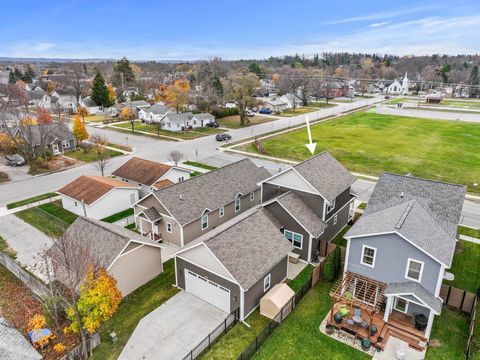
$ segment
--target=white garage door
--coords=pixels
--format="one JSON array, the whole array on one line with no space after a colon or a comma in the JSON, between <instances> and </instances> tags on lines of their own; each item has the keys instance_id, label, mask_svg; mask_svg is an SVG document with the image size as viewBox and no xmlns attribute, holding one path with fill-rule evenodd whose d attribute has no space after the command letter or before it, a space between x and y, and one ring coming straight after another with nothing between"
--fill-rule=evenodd
<instances>
[{"instance_id":1,"label":"white garage door","mask_svg":"<svg viewBox=\"0 0 480 360\"><path fill-rule=\"evenodd\" d=\"M224 287L201 276L189 270L186 270L185 277L185 287L186 291L191 293L198 297L215 306L228 313L230 313L230 291Z\"/></svg>"}]
</instances>

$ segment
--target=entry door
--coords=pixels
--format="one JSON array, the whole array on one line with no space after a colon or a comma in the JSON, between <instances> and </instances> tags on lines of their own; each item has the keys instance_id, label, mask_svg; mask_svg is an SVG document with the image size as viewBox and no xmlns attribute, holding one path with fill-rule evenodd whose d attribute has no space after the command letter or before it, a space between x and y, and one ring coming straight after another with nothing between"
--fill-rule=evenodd
<instances>
[{"instance_id":1,"label":"entry door","mask_svg":"<svg viewBox=\"0 0 480 360\"><path fill-rule=\"evenodd\" d=\"M228 313L230 313L230 291L227 289L189 270L185 270L185 288L187 292L189 292L207 302Z\"/></svg>"},{"instance_id":2,"label":"entry door","mask_svg":"<svg viewBox=\"0 0 480 360\"><path fill-rule=\"evenodd\" d=\"M52 147L53 153L54 155L58 155L60 153L59 149L58 144L54 143L53 145L52 143Z\"/></svg>"}]
</instances>

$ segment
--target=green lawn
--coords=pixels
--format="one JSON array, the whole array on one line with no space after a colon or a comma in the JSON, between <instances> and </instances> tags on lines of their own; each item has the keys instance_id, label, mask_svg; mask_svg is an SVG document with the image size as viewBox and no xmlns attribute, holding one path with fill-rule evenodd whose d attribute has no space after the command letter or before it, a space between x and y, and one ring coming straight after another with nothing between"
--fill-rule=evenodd
<instances>
[{"instance_id":1,"label":"green lawn","mask_svg":"<svg viewBox=\"0 0 480 360\"><path fill-rule=\"evenodd\" d=\"M464 360L468 334L469 324L469 316L464 314L461 312L449 309L448 307L444 306L440 316L436 316L433 325L430 341L430 345L428 348L425 359L430 360Z\"/></svg>"},{"instance_id":2,"label":"green lawn","mask_svg":"<svg viewBox=\"0 0 480 360\"><path fill-rule=\"evenodd\" d=\"M311 274L314 269L313 265L308 265L293 279L287 282L290 287L294 292L298 292L306 283L311 275Z\"/></svg>"},{"instance_id":3,"label":"green lawn","mask_svg":"<svg viewBox=\"0 0 480 360\"><path fill-rule=\"evenodd\" d=\"M232 129L236 129L250 126L277 120L278 118L269 117L265 116L258 116L248 117L249 124L243 125L240 124L240 115L231 115L233 116L222 117L224 118L217 119L217 123L222 127L224 127Z\"/></svg>"},{"instance_id":4,"label":"green lawn","mask_svg":"<svg viewBox=\"0 0 480 360\"><path fill-rule=\"evenodd\" d=\"M254 359L266 360L297 359L307 360L320 359L338 360L351 359L370 359L371 357L359 351L323 334L319 330L319 326L327 314L331 306L329 292L333 283L327 283L321 280L305 296L286 319L272 334L266 341L259 350Z\"/></svg>"},{"instance_id":5,"label":"green lawn","mask_svg":"<svg viewBox=\"0 0 480 360\"><path fill-rule=\"evenodd\" d=\"M480 244L478 244L466 241L460 240L457 246L456 252L454 256L452 266L448 271L455 275L454 281L444 281L445 284L471 292L476 293L477 289L480 289Z\"/></svg>"},{"instance_id":6,"label":"green lawn","mask_svg":"<svg viewBox=\"0 0 480 360\"><path fill-rule=\"evenodd\" d=\"M463 109L469 109L480 110L480 101L467 101L455 100L443 99L439 105L434 104L432 105L434 106L438 106L455 107Z\"/></svg>"},{"instance_id":7,"label":"green lawn","mask_svg":"<svg viewBox=\"0 0 480 360\"><path fill-rule=\"evenodd\" d=\"M135 121L134 130L146 132L155 136L172 137L176 139L193 139L209 135L216 134L223 132L222 130L211 128L200 128L185 132L176 132L163 129L159 129L157 125L145 124L140 121ZM111 129L119 128L127 131L131 133L131 123L122 123L120 124L115 124L114 126L110 126ZM140 132L138 135L142 135Z\"/></svg>"},{"instance_id":8,"label":"green lawn","mask_svg":"<svg viewBox=\"0 0 480 360\"><path fill-rule=\"evenodd\" d=\"M99 359L103 360L110 359L116 359L127 342L139 321L145 316L154 310L177 293L179 290L174 287L175 281L175 270L173 259L164 263L164 272L157 277L146 284L139 288L122 300L116 313L101 327L101 337L102 343L94 351L93 356L89 359ZM113 330L117 334L118 340L114 343L110 342L109 335ZM157 336L153 331L151 335L154 339Z\"/></svg>"},{"instance_id":9,"label":"green lawn","mask_svg":"<svg viewBox=\"0 0 480 360\"><path fill-rule=\"evenodd\" d=\"M368 205L364 202L363 202L359 204L358 209L363 210L367 209L366 208L366 205Z\"/></svg>"},{"instance_id":10,"label":"green lawn","mask_svg":"<svg viewBox=\"0 0 480 360\"><path fill-rule=\"evenodd\" d=\"M65 155L67 156L83 162L93 162L98 160L99 159L99 155L97 151L92 147L85 147L85 150L78 148L75 150L66 153ZM105 149L105 153L109 157L113 157L118 156L124 154L118 151L109 149Z\"/></svg>"},{"instance_id":11,"label":"green lawn","mask_svg":"<svg viewBox=\"0 0 480 360\"><path fill-rule=\"evenodd\" d=\"M338 105L333 103L319 102L310 102L312 103L308 103L308 107L323 108L329 108L337 106Z\"/></svg>"},{"instance_id":12,"label":"green lawn","mask_svg":"<svg viewBox=\"0 0 480 360\"><path fill-rule=\"evenodd\" d=\"M280 116L285 117L291 117L303 114L311 113L312 112L317 111L320 109L317 107L313 107L303 106L305 107L296 108L295 110L293 109L289 109L285 110L280 113Z\"/></svg>"},{"instance_id":13,"label":"green lawn","mask_svg":"<svg viewBox=\"0 0 480 360\"><path fill-rule=\"evenodd\" d=\"M134 210L131 208L129 208L127 209L102 219L100 220L109 223L113 223L117 221L125 218L134 214Z\"/></svg>"},{"instance_id":14,"label":"green lawn","mask_svg":"<svg viewBox=\"0 0 480 360\"><path fill-rule=\"evenodd\" d=\"M475 229L463 226L459 226L458 229L458 231L460 234L472 237L479 238L480 240L480 229Z\"/></svg>"},{"instance_id":15,"label":"green lawn","mask_svg":"<svg viewBox=\"0 0 480 360\"><path fill-rule=\"evenodd\" d=\"M32 203L54 197L59 195L56 193L46 193L30 198L11 203L7 204L7 209L11 209L26 205Z\"/></svg>"},{"instance_id":16,"label":"green lawn","mask_svg":"<svg viewBox=\"0 0 480 360\"><path fill-rule=\"evenodd\" d=\"M184 164L200 168L208 170L214 170L218 168L204 163L191 161L185 161Z\"/></svg>"},{"instance_id":17,"label":"green lawn","mask_svg":"<svg viewBox=\"0 0 480 360\"><path fill-rule=\"evenodd\" d=\"M77 216L69 211L62 208L60 201L55 201L57 202L47 203L42 205L17 212L15 215L44 233L48 236L56 238L60 237L68 227L68 226L74 222Z\"/></svg>"},{"instance_id":18,"label":"green lawn","mask_svg":"<svg viewBox=\"0 0 480 360\"><path fill-rule=\"evenodd\" d=\"M317 143L316 153L327 150L350 170L372 175L377 175L385 171L402 174L411 173L416 176L467 185L470 192L480 192L479 188L472 185L480 182L480 124L452 121L444 121L388 115L366 112L357 112L340 118L329 120L311 127L313 141ZM307 130L303 128L298 130L276 136L262 142L266 155L294 160L303 160L312 155L303 144L308 143ZM255 144L250 144L240 147L247 151L256 152Z\"/></svg>"}]
</instances>

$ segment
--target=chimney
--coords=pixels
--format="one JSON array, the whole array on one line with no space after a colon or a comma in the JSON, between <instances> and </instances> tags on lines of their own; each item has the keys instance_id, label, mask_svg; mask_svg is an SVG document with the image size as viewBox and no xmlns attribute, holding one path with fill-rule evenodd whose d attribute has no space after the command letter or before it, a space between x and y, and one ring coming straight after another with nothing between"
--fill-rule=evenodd
<instances>
[{"instance_id":1,"label":"chimney","mask_svg":"<svg viewBox=\"0 0 480 360\"><path fill-rule=\"evenodd\" d=\"M404 193L402 190L400 197L403 198L404 198Z\"/></svg>"}]
</instances>

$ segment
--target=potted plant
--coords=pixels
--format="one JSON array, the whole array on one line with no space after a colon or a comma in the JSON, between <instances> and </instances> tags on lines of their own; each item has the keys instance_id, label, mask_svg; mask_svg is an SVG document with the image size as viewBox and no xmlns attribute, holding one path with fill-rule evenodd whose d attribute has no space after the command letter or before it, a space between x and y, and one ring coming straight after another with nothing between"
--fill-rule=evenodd
<instances>
[{"instance_id":1,"label":"potted plant","mask_svg":"<svg viewBox=\"0 0 480 360\"><path fill-rule=\"evenodd\" d=\"M342 314L340 312L336 312L334 315L334 319L335 323L339 324L340 323L341 323L343 315L342 317Z\"/></svg>"},{"instance_id":2,"label":"potted plant","mask_svg":"<svg viewBox=\"0 0 480 360\"><path fill-rule=\"evenodd\" d=\"M371 346L371 342L367 338L363 338L361 341L361 345L363 350L369 350Z\"/></svg>"},{"instance_id":3,"label":"potted plant","mask_svg":"<svg viewBox=\"0 0 480 360\"><path fill-rule=\"evenodd\" d=\"M335 327L331 324L327 324L326 327L326 332L328 335L332 335L334 332Z\"/></svg>"},{"instance_id":4,"label":"potted plant","mask_svg":"<svg viewBox=\"0 0 480 360\"><path fill-rule=\"evenodd\" d=\"M376 325L372 325L370 329L370 335L372 336L376 334L378 330Z\"/></svg>"}]
</instances>

